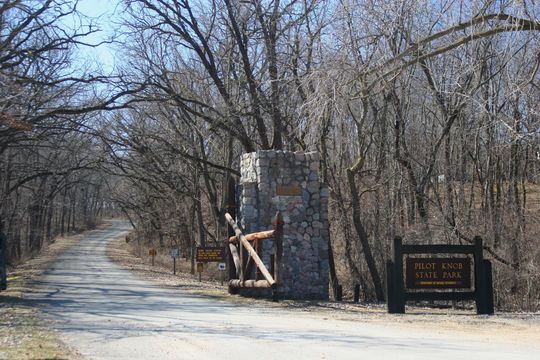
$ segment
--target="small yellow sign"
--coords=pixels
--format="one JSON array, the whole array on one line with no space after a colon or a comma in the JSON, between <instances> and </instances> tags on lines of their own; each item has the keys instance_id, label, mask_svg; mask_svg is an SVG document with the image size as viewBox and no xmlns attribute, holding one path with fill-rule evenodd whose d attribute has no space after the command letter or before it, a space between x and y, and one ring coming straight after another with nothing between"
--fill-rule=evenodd
<instances>
[{"instance_id":1,"label":"small yellow sign","mask_svg":"<svg viewBox=\"0 0 540 360\"><path fill-rule=\"evenodd\" d=\"M149 256L155 256L157 255L157 251L154 249L150 249L149 252Z\"/></svg>"},{"instance_id":2,"label":"small yellow sign","mask_svg":"<svg viewBox=\"0 0 540 360\"><path fill-rule=\"evenodd\" d=\"M203 263L199 262L198 264L197 262L197 271L198 273L202 273L204 268Z\"/></svg>"}]
</instances>

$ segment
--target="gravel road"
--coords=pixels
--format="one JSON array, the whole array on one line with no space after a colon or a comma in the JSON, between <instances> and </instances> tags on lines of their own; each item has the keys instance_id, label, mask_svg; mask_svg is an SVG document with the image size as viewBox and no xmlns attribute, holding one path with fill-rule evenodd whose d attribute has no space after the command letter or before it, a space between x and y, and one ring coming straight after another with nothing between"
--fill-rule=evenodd
<instances>
[{"instance_id":1,"label":"gravel road","mask_svg":"<svg viewBox=\"0 0 540 360\"><path fill-rule=\"evenodd\" d=\"M169 289L144 281L113 263L106 257L106 245L112 239L129 230L129 226L123 221L113 221L111 227L91 234L61 256L36 284L36 291L28 296L42 307L44 318L54 328L60 331L65 341L78 349L84 357L95 359L257 359L366 359L371 357L379 359L421 359L425 357L454 360L472 357L476 359L540 359L540 347L499 341L495 342L475 337L461 336L405 327L395 323L375 324L333 319L319 314L276 308L268 308L263 305L247 306L184 293L179 289Z\"/></svg>"}]
</instances>

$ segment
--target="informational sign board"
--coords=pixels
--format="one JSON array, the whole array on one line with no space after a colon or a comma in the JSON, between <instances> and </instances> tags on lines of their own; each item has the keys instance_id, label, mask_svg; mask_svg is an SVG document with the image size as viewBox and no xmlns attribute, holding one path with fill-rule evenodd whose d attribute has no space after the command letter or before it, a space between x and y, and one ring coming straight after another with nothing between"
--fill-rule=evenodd
<instances>
[{"instance_id":1,"label":"informational sign board","mask_svg":"<svg viewBox=\"0 0 540 360\"><path fill-rule=\"evenodd\" d=\"M173 250L172 248L170 254L172 258L178 258L179 256L179 250L177 248L173 248Z\"/></svg>"},{"instance_id":2,"label":"informational sign board","mask_svg":"<svg viewBox=\"0 0 540 360\"><path fill-rule=\"evenodd\" d=\"M225 247L198 247L196 250L196 262L225 262Z\"/></svg>"},{"instance_id":3,"label":"informational sign board","mask_svg":"<svg viewBox=\"0 0 540 360\"><path fill-rule=\"evenodd\" d=\"M197 271L198 273L202 273L204 270L204 266L202 262L198 262L197 265Z\"/></svg>"},{"instance_id":4,"label":"informational sign board","mask_svg":"<svg viewBox=\"0 0 540 360\"><path fill-rule=\"evenodd\" d=\"M406 260L406 288L411 289L455 289L460 288L467 289L471 289L471 263L470 258L422 258L408 257Z\"/></svg>"},{"instance_id":5,"label":"informational sign board","mask_svg":"<svg viewBox=\"0 0 540 360\"><path fill-rule=\"evenodd\" d=\"M155 256L157 255L157 251L154 249L150 249L149 252L149 256Z\"/></svg>"},{"instance_id":6,"label":"informational sign board","mask_svg":"<svg viewBox=\"0 0 540 360\"><path fill-rule=\"evenodd\" d=\"M226 264L224 263L219 263L218 265L218 269L221 271L225 271L226 269Z\"/></svg>"}]
</instances>

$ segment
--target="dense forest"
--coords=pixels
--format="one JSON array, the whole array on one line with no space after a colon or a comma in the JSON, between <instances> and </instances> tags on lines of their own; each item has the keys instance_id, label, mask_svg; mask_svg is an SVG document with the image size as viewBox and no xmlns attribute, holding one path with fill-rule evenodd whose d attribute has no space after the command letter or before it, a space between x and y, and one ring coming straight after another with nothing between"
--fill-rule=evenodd
<instances>
[{"instance_id":1,"label":"dense forest","mask_svg":"<svg viewBox=\"0 0 540 360\"><path fill-rule=\"evenodd\" d=\"M8 254L12 264L31 255L56 236L92 227L104 217L123 215L132 222L140 242L166 248L177 246L189 256L197 244L215 244L224 238L224 189L229 178L239 176L239 155L261 149L320 152L322 178L330 187L329 217L331 232L332 280L347 284L361 284L364 300L384 300L384 263L390 257L392 237L399 235L411 243L470 243L475 235L483 236L487 257L493 261L497 306L507 309L540 310L540 144L539 140L540 60L540 8L534 1L322 0L123 0L116 4L114 33L102 37L117 57L113 71L106 71L79 56L103 45L86 39L101 32L99 21L78 11L76 0L4 0L0 5L0 218L8 238Z\"/></svg>"}]
</instances>

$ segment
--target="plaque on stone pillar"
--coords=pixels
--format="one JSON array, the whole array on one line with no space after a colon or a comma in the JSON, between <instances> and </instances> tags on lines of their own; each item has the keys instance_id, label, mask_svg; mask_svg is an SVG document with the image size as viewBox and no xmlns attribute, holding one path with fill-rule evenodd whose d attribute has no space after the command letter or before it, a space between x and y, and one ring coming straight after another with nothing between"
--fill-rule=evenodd
<instances>
[{"instance_id":1,"label":"plaque on stone pillar","mask_svg":"<svg viewBox=\"0 0 540 360\"><path fill-rule=\"evenodd\" d=\"M276 194L282 196L301 196L302 194L302 190L301 186L297 185L290 185L286 186L282 185L278 185L276 189Z\"/></svg>"}]
</instances>

